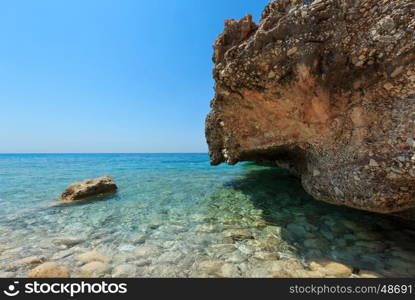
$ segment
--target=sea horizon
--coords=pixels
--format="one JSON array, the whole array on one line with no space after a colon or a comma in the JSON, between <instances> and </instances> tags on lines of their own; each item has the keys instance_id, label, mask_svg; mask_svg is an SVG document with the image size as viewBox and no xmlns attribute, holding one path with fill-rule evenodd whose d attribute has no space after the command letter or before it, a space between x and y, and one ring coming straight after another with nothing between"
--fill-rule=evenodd
<instances>
[{"instance_id":1,"label":"sea horizon","mask_svg":"<svg viewBox=\"0 0 415 300\"><path fill-rule=\"evenodd\" d=\"M21 155L19 154L26 155L24 154L30 155L34 154L45 155L51 154L62 155L66 154L70 155L85 154L99 154L97 155L104 154L118 154L122 155L123 154L127 155L132 154L184 154L204 154L208 155L208 152L49 152L51 153L45 152L14 152L16 153L9 152L11 153L0 153L0 155L9 155L7 154L16 155Z\"/></svg>"}]
</instances>

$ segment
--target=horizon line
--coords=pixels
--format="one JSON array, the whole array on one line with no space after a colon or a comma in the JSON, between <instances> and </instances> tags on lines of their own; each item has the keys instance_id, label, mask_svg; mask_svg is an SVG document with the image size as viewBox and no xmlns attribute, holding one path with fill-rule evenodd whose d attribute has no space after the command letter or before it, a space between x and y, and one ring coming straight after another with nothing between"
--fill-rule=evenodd
<instances>
[{"instance_id":1,"label":"horizon line","mask_svg":"<svg viewBox=\"0 0 415 300\"><path fill-rule=\"evenodd\" d=\"M0 155L15 154L208 154L208 152L0 152Z\"/></svg>"}]
</instances>

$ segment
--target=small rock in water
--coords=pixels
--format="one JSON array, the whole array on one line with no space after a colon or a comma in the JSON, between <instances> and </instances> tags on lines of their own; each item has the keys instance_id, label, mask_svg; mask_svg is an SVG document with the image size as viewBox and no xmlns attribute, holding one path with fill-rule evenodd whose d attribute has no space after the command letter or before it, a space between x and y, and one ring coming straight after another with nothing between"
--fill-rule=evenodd
<instances>
[{"instance_id":1,"label":"small rock in water","mask_svg":"<svg viewBox=\"0 0 415 300\"><path fill-rule=\"evenodd\" d=\"M355 234L358 239L372 241L379 240L383 237L379 234L374 232L366 231L362 231L355 233Z\"/></svg>"},{"instance_id":2,"label":"small rock in water","mask_svg":"<svg viewBox=\"0 0 415 300\"><path fill-rule=\"evenodd\" d=\"M38 266L27 273L28 278L68 278L71 276L70 275L66 268L54 262L47 262Z\"/></svg>"},{"instance_id":3,"label":"small rock in water","mask_svg":"<svg viewBox=\"0 0 415 300\"><path fill-rule=\"evenodd\" d=\"M135 244L141 244L145 242L145 240L150 236L146 234L139 234L131 238L131 242Z\"/></svg>"},{"instance_id":4,"label":"small rock in water","mask_svg":"<svg viewBox=\"0 0 415 300\"><path fill-rule=\"evenodd\" d=\"M298 272L304 270L304 268L299 261L293 259L290 259L286 260L282 260L267 262L267 264L269 271L269 277L278 278L283 278L287 277L289 278L298 277Z\"/></svg>"},{"instance_id":5,"label":"small rock in water","mask_svg":"<svg viewBox=\"0 0 415 300\"><path fill-rule=\"evenodd\" d=\"M24 258L17 262L21 265L26 265L41 264L43 261L43 259L39 257L35 256L32 256Z\"/></svg>"},{"instance_id":6,"label":"small rock in water","mask_svg":"<svg viewBox=\"0 0 415 300\"><path fill-rule=\"evenodd\" d=\"M319 272L329 277L343 277L341 278L349 277L351 276L353 272L353 268L350 267L343 264L331 261L310 261L309 266L310 270L313 271Z\"/></svg>"},{"instance_id":7,"label":"small rock in water","mask_svg":"<svg viewBox=\"0 0 415 300\"><path fill-rule=\"evenodd\" d=\"M120 245L118 248L119 251L126 251L126 252L134 250L136 247L132 245L126 244L122 244L124 245Z\"/></svg>"},{"instance_id":8,"label":"small rock in water","mask_svg":"<svg viewBox=\"0 0 415 300\"><path fill-rule=\"evenodd\" d=\"M93 179L87 179L81 182L77 182L72 184L68 186L62 194L59 200L66 202L71 202L80 200L84 200L100 196L111 193L115 193L118 189L117 185L113 182L112 177L104 176L99 178Z\"/></svg>"},{"instance_id":9,"label":"small rock in water","mask_svg":"<svg viewBox=\"0 0 415 300\"><path fill-rule=\"evenodd\" d=\"M387 247L384 243L376 241L358 241L354 244L358 247L368 248L375 251L380 252L384 251Z\"/></svg>"},{"instance_id":10,"label":"small rock in water","mask_svg":"<svg viewBox=\"0 0 415 300\"><path fill-rule=\"evenodd\" d=\"M247 259L246 255L245 255L238 250L228 255L227 256L226 260L227 262L236 263L240 263L246 260Z\"/></svg>"},{"instance_id":11,"label":"small rock in water","mask_svg":"<svg viewBox=\"0 0 415 300\"><path fill-rule=\"evenodd\" d=\"M196 229L197 232L201 232L206 233L214 232L216 229L214 225L210 224L206 224L202 225L199 225Z\"/></svg>"},{"instance_id":12,"label":"small rock in water","mask_svg":"<svg viewBox=\"0 0 415 300\"><path fill-rule=\"evenodd\" d=\"M348 220L344 220L343 223L344 226L350 230L355 231L360 231L362 227L361 225L353 221Z\"/></svg>"},{"instance_id":13,"label":"small rock in water","mask_svg":"<svg viewBox=\"0 0 415 300\"><path fill-rule=\"evenodd\" d=\"M304 241L304 246L308 248L311 248L320 249L324 248L328 246L328 244L325 240L319 239L309 239Z\"/></svg>"},{"instance_id":14,"label":"small rock in water","mask_svg":"<svg viewBox=\"0 0 415 300\"><path fill-rule=\"evenodd\" d=\"M124 264L114 268L112 275L112 277L119 278L130 278L134 277L137 271L137 266L130 264Z\"/></svg>"},{"instance_id":15,"label":"small rock in water","mask_svg":"<svg viewBox=\"0 0 415 300\"><path fill-rule=\"evenodd\" d=\"M97 262L108 263L110 260L110 258L102 254L95 251L91 251L82 254L76 257L76 259L82 262L86 263Z\"/></svg>"},{"instance_id":16,"label":"small rock in water","mask_svg":"<svg viewBox=\"0 0 415 300\"><path fill-rule=\"evenodd\" d=\"M223 233L225 237L229 237L236 241L249 239L253 239L254 238L252 232L248 231L250 230L238 229L231 229L223 232Z\"/></svg>"},{"instance_id":17,"label":"small rock in water","mask_svg":"<svg viewBox=\"0 0 415 300\"><path fill-rule=\"evenodd\" d=\"M151 261L149 260L144 259L141 259L131 262L138 267L141 267L146 266L151 264Z\"/></svg>"},{"instance_id":18,"label":"small rock in water","mask_svg":"<svg viewBox=\"0 0 415 300\"><path fill-rule=\"evenodd\" d=\"M141 247L137 249L136 249L134 253L138 257L144 258L158 256L160 255L160 249L157 247Z\"/></svg>"},{"instance_id":19,"label":"small rock in water","mask_svg":"<svg viewBox=\"0 0 415 300\"><path fill-rule=\"evenodd\" d=\"M235 278L240 276L238 268L236 265L228 263L225 263L221 268L220 272L218 274L219 277L226 278Z\"/></svg>"},{"instance_id":20,"label":"small rock in water","mask_svg":"<svg viewBox=\"0 0 415 300\"><path fill-rule=\"evenodd\" d=\"M56 238L53 240L52 241L53 244L61 246L60 245L68 246L67 247L69 248L74 246L82 242L82 240L77 238L67 237L59 237L61 238Z\"/></svg>"},{"instance_id":21,"label":"small rock in water","mask_svg":"<svg viewBox=\"0 0 415 300\"><path fill-rule=\"evenodd\" d=\"M14 262L9 265L7 269L8 271L12 271L17 269L18 268L23 267L29 265L33 265L40 264L43 262L42 258L35 256L30 256Z\"/></svg>"},{"instance_id":22,"label":"small rock in water","mask_svg":"<svg viewBox=\"0 0 415 300\"><path fill-rule=\"evenodd\" d=\"M239 251L246 255L251 255L255 252L255 248L252 247L241 243L237 243L236 246L237 249L239 249Z\"/></svg>"},{"instance_id":23,"label":"small rock in water","mask_svg":"<svg viewBox=\"0 0 415 300\"><path fill-rule=\"evenodd\" d=\"M160 255L157 261L162 264L167 263L175 264L179 262L179 261L183 259L183 254L179 252L175 251L167 251L169 252L164 252L164 253Z\"/></svg>"},{"instance_id":24,"label":"small rock in water","mask_svg":"<svg viewBox=\"0 0 415 300\"><path fill-rule=\"evenodd\" d=\"M255 252L255 255L254 253L253 258L261 260L272 260L277 259L277 254L271 252L261 251L257 251L259 252Z\"/></svg>"},{"instance_id":25,"label":"small rock in water","mask_svg":"<svg viewBox=\"0 0 415 300\"><path fill-rule=\"evenodd\" d=\"M223 261L202 261L197 264L196 268L203 273L207 275L218 276L224 263Z\"/></svg>"},{"instance_id":26,"label":"small rock in water","mask_svg":"<svg viewBox=\"0 0 415 300\"><path fill-rule=\"evenodd\" d=\"M361 271L360 271L358 275L359 275L360 278L382 278L382 276L374 272L363 270Z\"/></svg>"},{"instance_id":27,"label":"small rock in water","mask_svg":"<svg viewBox=\"0 0 415 300\"><path fill-rule=\"evenodd\" d=\"M94 261L82 266L79 270L79 272L81 276L90 277L102 277L107 273L109 269L107 265L107 264L104 263L99 261Z\"/></svg>"},{"instance_id":28,"label":"small rock in water","mask_svg":"<svg viewBox=\"0 0 415 300\"><path fill-rule=\"evenodd\" d=\"M0 278L12 278L16 277L16 274L13 272L1 272L0 270Z\"/></svg>"},{"instance_id":29,"label":"small rock in water","mask_svg":"<svg viewBox=\"0 0 415 300\"><path fill-rule=\"evenodd\" d=\"M304 236L307 232L303 226L296 224L292 223L287 226L287 230L288 230L292 233L298 237Z\"/></svg>"}]
</instances>

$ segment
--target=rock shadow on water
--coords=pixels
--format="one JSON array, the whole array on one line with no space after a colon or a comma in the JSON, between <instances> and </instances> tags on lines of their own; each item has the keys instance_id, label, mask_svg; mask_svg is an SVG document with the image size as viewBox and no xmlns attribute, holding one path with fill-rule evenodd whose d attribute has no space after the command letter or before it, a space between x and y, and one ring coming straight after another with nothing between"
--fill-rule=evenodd
<instances>
[{"instance_id":1,"label":"rock shadow on water","mask_svg":"<svg viewBox=\"0 0 415 300\"><path fill-rule=\"evenodd\" d=\"M244 165L245 173L242 178L231 183L232 188L246 195L257 209L262 210L262 216L268 225L281 227L281 238L295 249L298 256L305 261L320 260L327 260L339 262L354 267L356 271L362 270L374 272L386 277L402 277L415 276L415 231L413 226L394 217L375 214L327 204L316 200L305 192L298 178L291 175L288 171L278 168L257 165L249 163Z\"/></svg>"}]
</instances>

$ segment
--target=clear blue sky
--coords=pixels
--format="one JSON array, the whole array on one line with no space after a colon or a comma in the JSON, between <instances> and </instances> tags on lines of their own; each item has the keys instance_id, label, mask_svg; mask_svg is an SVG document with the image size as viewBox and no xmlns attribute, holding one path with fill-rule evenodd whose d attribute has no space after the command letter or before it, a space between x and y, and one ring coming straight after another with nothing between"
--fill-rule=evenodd
<instances>
[{"instance_id":1,"label":"clear blue sky","mask_svg":"<svg viewBox=\"0 0 415 300\"><path fill-rule=\"evenodd\" d=\"M268 0L70 0L61 1L26 0L0 1L0 37L2 41L0 49L0 153L33 152L47 153L78 152L205 152L207 148L204 136L204 122L213 93L211 46L215 38L223 29L223 21L227 18L239 18L251 12L257 21Z\"/></svg>"}]
</instances>

